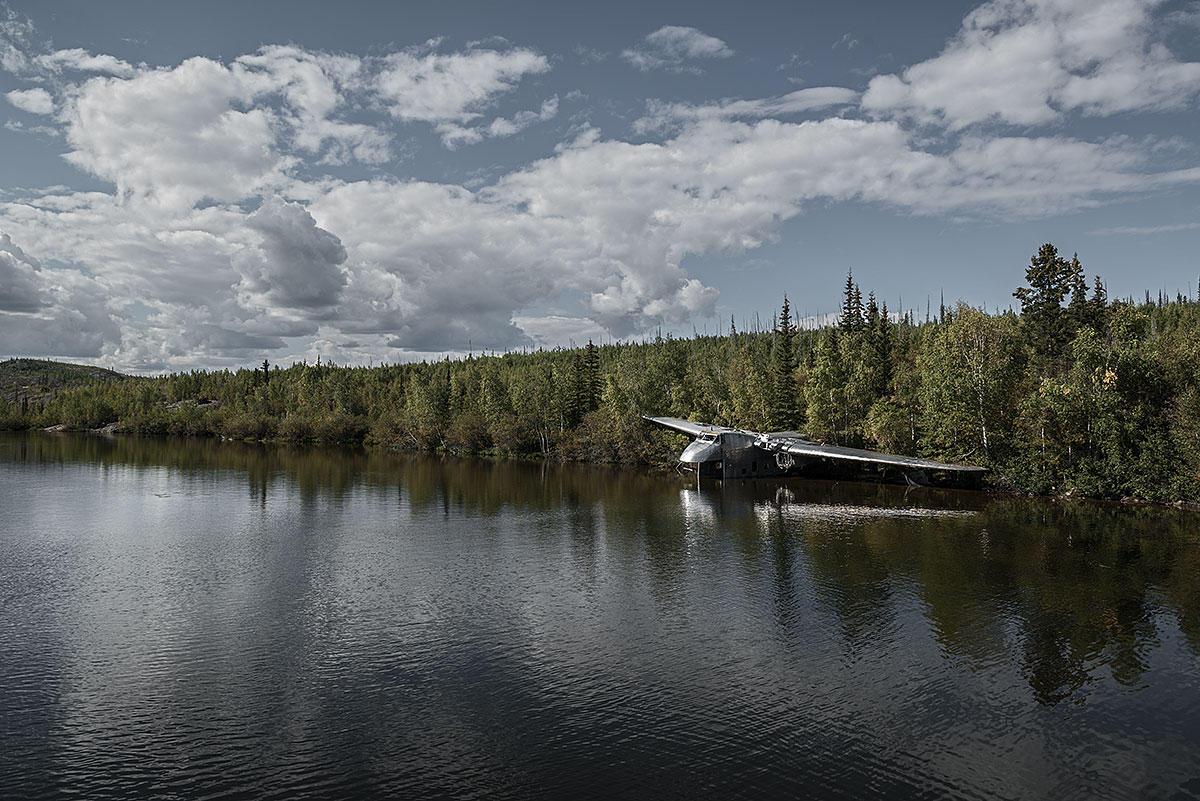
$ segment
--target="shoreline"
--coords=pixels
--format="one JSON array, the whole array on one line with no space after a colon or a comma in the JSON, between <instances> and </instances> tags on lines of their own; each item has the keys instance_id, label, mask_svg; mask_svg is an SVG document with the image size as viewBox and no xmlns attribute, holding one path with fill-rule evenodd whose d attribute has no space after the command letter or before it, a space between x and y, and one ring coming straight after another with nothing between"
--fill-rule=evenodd
<instances>
[{"instance_id":1,"label":"shoreline","mask_svg":"<svg viewBox=\"0 0 1200 801\"><path fill-rule=\"evenodd\" d=\"M365 441L357 442L292 441L280 438L262 439L241 439L220 434L197 435L153 434L119 431L119 422L92 429L72 428L62 424L42 428L10 429L10 433L83 435L111 439L124 438L168 440L173 439L209 440L250 445L281 447L326 448L365 452L373 451L400 454L422 454L456 458L476 459L494 462L574 464L638 469L657 475L677 473L676 464L660 463L628 463L624 462L568 459L551 454L508 455L497 453L479 452L459 453L441 448L433 450L400 448ZM957 487L928 487L932 489L975 492L990 496L1043 499L1074 503L1083 502L1126 507L1150 507L1200 513L1200 502L1183 501L1159 502L1132 497L1112 498L1089 496L1077 493L1043 494L1027 492L991 485L976 489ZM862 484L889 484L885 482L839 477L790 475L786 480L800 479L845 481ZM772 478L755 478L742 481L771 482Z\"/></svg>"}]
</instances>

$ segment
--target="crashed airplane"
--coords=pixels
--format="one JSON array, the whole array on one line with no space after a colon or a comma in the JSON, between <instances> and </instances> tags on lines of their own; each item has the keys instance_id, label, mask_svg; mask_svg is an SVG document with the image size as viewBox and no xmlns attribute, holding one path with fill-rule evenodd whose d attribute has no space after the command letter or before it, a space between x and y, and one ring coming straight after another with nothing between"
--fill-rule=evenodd
<instances>
[{"instance_id":1,"label":"crashed airplane","mask_svg":"<svg viewBox=\"0 0 1200 801\"><path fill-rule=\"evenodd\" d=\"M680 463L684 468L695 471L702 478L733 478L778 477L817 472L845 472L849 469L871 467L878 468L885 479L891 467L909 484L925 485L931 483L929 472L942 472L962 477L977 476L987 471L986 467L945 463L930 460L812 442L803 435L792 431L763 433L694 422L677 418L645 416L645 420L692 435L696 438L680 455Z\"/></svg>"}]
</instances>

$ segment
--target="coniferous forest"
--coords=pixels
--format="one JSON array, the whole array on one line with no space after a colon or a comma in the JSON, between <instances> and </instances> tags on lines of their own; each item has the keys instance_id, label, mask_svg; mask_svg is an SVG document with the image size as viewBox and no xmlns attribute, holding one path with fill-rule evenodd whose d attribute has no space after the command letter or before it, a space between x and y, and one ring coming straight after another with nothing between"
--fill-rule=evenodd
<instances>
[{"instance_id":1,"label":"coniferous forest","mask_svg":"<svg viewBox=\"0 0 1200 801\"><path fill-rule=\"evenodd\" d=\"M1014 491L1167 502L1200 500L1200 301L1184 296L1109 300L1099 276L1089 284L1078 258L1065 259L1048 243L1032 257L1012 311L992 314L962 302L927 313L924 319L894 315L848 276L838 323L818 329L797 329L786 296L769 330L739 331L733 323L723 335L674 338L373 367L343 367L328 363L276 365L233 371L194 371L153 378L93 376L86 383L60 388L52 381L56 363L40 363L48 377L23 386L5 386L0 402L0 429L62 427L154 435L221 436L234 439L359 444L388 448L645 464L672 464L687 439L643 422L642 414L675 416L755 430L800 430L821 441L988 466L990 485Z\"/></svg>"}]
</instances>

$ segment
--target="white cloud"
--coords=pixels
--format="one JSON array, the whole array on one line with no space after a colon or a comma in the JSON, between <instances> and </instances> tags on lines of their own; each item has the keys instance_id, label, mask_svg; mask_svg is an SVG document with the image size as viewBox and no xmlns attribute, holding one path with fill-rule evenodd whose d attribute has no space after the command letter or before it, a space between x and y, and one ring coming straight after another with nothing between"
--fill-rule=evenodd
<instances>
[{"instance_id":1,"label":"white cloud","mask_svg":"<svg viewBox=\"0 0 1200 801\"><path fill-rule=\"evenodd\" d=\"M474 144L486 138L500 138L514 135L534 124L552 119L557 115L559 99L555 96L544 101L538 111L527 110L518 112L511 118L496 117L486 126L465 127L452 123L443 123L437 127L444 145L451 150L463 144Z\"/></svg>"},{"instance_id":2,"label":"white cloud","mask_svg":"<svg viewBox=\"0 0 1200 801\"><path fill-rule=\"evenodd\" d=\"M626 50L621 54L628 62L641 71L662 68L678 71L698 71L694 66L686 65L689 61L708 58L729 58L735 53L720 39L706 34L696 28L666 25L647 35L642 45L636 48Z\"/></svg>"},{"instance_id":3,"label":"white cloud","mask_svg":"<svg viewBox=\"0 0 1200 801\"><path fill-rule=\"evenodd\" d=\"M237 58L237 65L261 72L268 80L271 92L280 94L286 103L279 116L292 128L292 145L306 154L319 154L328 145L324 159L326 163L346 163L353 160L368 164L383 164L391 158L389 135L373 126L339 120L334 117L347 103L347 93L359 88L365 71L363 61L356 57L307 51L293 46L266 46L254 54Z\"/></svg>"},{"instance_id":4,"label":"white cloud","mask_svg":"<svg viewBox=\"0 0 1200 801\"><path fill-rule=\"evenodd\" d=\"M571 344L582 345L590 341L600 344L607 339L608 332L593 321L585 318L556 315L543 316L518 316L513 320L530 338L536 347L551 348Z\"/></svg>"},{"instance_id":5,"label":"white cloud","mask_svg":"<svg viewBox=\"0 0 1200 801\"><path fill-rule=\"evenodd\" d=\"M11 131L23 133L32 133L54 138L61 136L61 132L56 128L49 126L26 126L21 121L9 120L4 123L4 128Z\"/></svg>"},{"instance_id":6,"label":"white cloud","mask_svg":"<svg viewBox=\"0 0 1200 801\"><path fill-rule=\"evenodd\" d=\"M34 31L32 22L6 5L0 8L3 17L0 21L0 68L11 73L21 73L29 68L29 60L27 54Z\"/></svg>"},{"instance_id":7,"label":"white cloud","mask_svg":"<svg viewBox=\"0 0 1200 801\"><path fill-rule=\"evenodd\" d=\"M512 91L524 76L547 72L551 67L545 57L529 49L519 48L503 51L485 49L446 54L429 51L435 42L420 50L395 53L384 58L384 66L375 82L375 89L393 116L401 120L426 122L438 125L448 143L465 141L462 129L480 118L498 95Z\"/></svg>"},{"instance_id":8,"label":"white cloud","mask_svg":"<svg viewBox=\"0 0 1200 801\"><path fill-rule=\"evenodd\" d=\"M733 119L740 118L753 119L793 115L836 106L844 106L856 103L860 94L854 90L838 87L811 87L772 98L724 100L709 104L697 105L648 101L648 114L634 123L634 130L640 134L656 131L668 131L676 129L680 124L709 119Z\"/></svg>"},{"instance_id":9,"label":"white cloud","mask_svg":"<svg viewBox=\"0 0 1200 801\"><path fill-rule=\"evenodd\" d=\"M15 90L7 93L6 97L12 105L31 114L46 115L51 114L54 109L53 97L46 90L39 88L35 88L27 90Z\"/></svg>"},{"instance_id":10,"label":"white cloud","mask_svg":"<svg viewBox=\"0 0 1200 801\"><path fill-rule=\"evenodd\" d=\"M251 102L271 85L236 65L232 69L209 59L196 57L174 68L143 71L131 79L93 78L78 86L69 98L62 113L71 150L65 157L72 163L115 184L120 195L187 207L205 198L221 201L245 199L281 182L289 161L276 150L275 112L268 107L254 107Z\"/></svg>"},{"instance_id":11,"label":"white cloud","mask_svg":"<svg viewBox=\"0 0 1200 801\"><path fill-rule=\"evenodd\" d=\"M136 74L136 69L126 62L106 54L93 54L79 48L54 51L36 56L32 61L35 65L49 71L58 72L65 70L105 74L117 77L128 78Z\"/></svg>"},{"instance_id":12,"label":"white cloud","mask_svg":"<svg viewBox=\"0 0 1200 801\"><path fill-rule=\"evenodd\" d=\"M1069 111L1100 116L1135 110L1159 110L1185 107L1200 91L1200 63L1179 61L1161 42L1154 40L1154 12L1161 3L1136 0L992 0L968 14L960 31L939 56L908 68L900 75L885 75L872 78L862 102L863 109L880 116L903 115L957 129L991 120L1017 125L1039 125L1053 122Z\"/></svg>"}]
</instances>

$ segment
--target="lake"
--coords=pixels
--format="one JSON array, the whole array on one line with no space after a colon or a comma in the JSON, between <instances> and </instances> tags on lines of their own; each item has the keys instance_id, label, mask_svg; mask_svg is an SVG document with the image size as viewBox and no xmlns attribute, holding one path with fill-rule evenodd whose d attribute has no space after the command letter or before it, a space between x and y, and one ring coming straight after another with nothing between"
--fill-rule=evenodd
<instances>
[{"instance_id":1,"label":"lake","mask_svg":"<svg viewBox=\"0 0 1200 801\"><path fill-rule=\"evenodd\" d=\"M460 460L331 449L299 449L210 441L0 433L0 798L514 798L1200 798L1200 516L1185 511L804 480L695 485L695 479L602 467Z\"/></svg>"}]
</instances>

